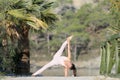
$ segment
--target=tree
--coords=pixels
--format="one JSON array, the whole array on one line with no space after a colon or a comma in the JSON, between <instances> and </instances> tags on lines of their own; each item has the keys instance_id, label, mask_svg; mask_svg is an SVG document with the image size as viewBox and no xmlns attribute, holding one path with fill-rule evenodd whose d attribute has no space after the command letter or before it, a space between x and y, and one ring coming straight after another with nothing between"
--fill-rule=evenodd
<instances>
[{"instance_id":1,"label":"tree","mask_svg":"<svg viewBox=\"0 0 120 80\"><path fill-rule=\"evenodd\" d=\"M74 56L74 60L76 60L76 58L78 58L80 51L83 51L81 50L86 49L87 46L89 41L89 37L87 32L85 31L86 27L84 24L81 24L79 19L80 19L78 12L77 10L75 13L75 9L74 7L70 5L65 5L65 3L63 7L62 5L62 9L61 7L58 13L61 17L61 21L56 22L56 26L57 26L52 32L53 36L54 35L52 40L50 41L51 51L56 51L56 49L61 42L63 42L64 39L69 35L74 35L74 39L72 43L73 44L75 45L71 46L75 49L72 49L72 52Z\"/></svg>"},{"instance_id":2,"label":"tree","mask_svg":"<svg viewBox=\"0 0 120 80\"><path fill-rule=\"evenodd\" d=\"M1 7L0 15L3 16L4 16L0 22L6 30L6 32L10 37L13 42L15 41L13 40L17 38L18 42L17 44L18 44L16 52L16 54L15 58L14 58L16 62L16 66L15 73L17 74L21 74L21 75L25 74L29 74L30 72L30 60L29 43L29 33L30 29L34 29L38 30L45 29L49 26L46 24L54 23L55 19L56 21L57 19L56 15L51 12L50 13L50 8L52 4L52 2L48 2L44 0L16 0L18 1L10 0L0 0L0 9Z\"/></svg>"},{"instance_id":3,"label":"tree","mask_svg":"<svg viewBox=\"0 0 120 80\"><path fill-rule=\"evenodd\" d=\"M97 36L102 34L103 33L99 33L103 30L109 27L110 23L111 16L109 14L109 3L108 3L104 1L100 1L97 5L90 4L86 4L81 7L80 9L76 10L75 8L68 5L62 4L64 6L60 7L59 8L59 12L57 13L61 15L61 21L57 22L56 25L58 26L53 32L53 34L58 36L59 34L59 38L61 42L62 38L67 36L71 34L73 34L75 37L76 38L72 41L74 41L73 43L75 44L74 47L75 48L73 53L76 53L76 51L79 56L81 50L82 51L86 51L92 48L98 48L98 45L99 47L101 41L101 39L102 41L105 36L99 36L101 37ZM53 42L52 43L53 46L53 43L57 45L59 40L55 40L55 38ZM84 52L86 53L88 52Z\"/></svg>"}]
</instances>

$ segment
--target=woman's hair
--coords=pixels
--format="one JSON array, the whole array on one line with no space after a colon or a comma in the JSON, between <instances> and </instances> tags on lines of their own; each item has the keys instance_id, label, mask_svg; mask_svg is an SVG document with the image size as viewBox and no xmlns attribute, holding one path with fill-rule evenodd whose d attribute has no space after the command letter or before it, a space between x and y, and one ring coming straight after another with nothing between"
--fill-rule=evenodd
<instances>
[{"instance_id":1,"label":"woman's hair","mask_svg":"<svg viewBox=\"0 0 120 80\"><path fill-rule=\"evenodd\" d=\"M72 62L72 67L71 65L70 70L73 70L73 75L76 76L77 74L77 70L74 64Z\"/></svg>"}]
</instances>

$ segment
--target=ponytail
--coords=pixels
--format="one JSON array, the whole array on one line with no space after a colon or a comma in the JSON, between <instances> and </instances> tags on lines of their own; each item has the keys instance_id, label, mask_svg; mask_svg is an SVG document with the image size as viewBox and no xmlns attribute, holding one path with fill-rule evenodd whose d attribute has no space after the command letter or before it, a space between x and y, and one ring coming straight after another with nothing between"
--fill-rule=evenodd
<instances>
[{"instance_id":1,"label":"ponytail","mask_svg":"<svg viewBox=\"0 0 120 80\"><path fill-rule=\"evenodd\" d=\"M73 75L76 76L77 74L77 70L74 64L72 62L72 65L70 69L71 70L73 70Z\"/></svg>"}]
</instances>

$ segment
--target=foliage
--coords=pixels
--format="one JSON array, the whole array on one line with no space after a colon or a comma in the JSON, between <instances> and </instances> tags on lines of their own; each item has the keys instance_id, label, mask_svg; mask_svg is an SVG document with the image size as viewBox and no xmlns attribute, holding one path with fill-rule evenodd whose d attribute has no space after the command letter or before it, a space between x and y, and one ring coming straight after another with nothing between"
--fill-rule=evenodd
<instances>
[{"instance_id":1,"label":"foliage","mask_svg":"<svg viewBox=\"0 0 120 80\"><path fill-rule=\"evenodd\" d=\"M23 56L22 51L24 51L24 49L29 49L29 39L28 40L29 31L30 29L34 29L39 30L48 28L48 26L51 22L52 25L56 19L57 21L57 16L53 13L50 11L51 5L52 7L53 2L49 2L44 0L15 0L17 1L11 0L0 0L0 10L1 8L0 15L0 27L3 28L5 32L5 41L9 41L11 38L11 42L10 46L9 47L7 43L6 49L5 51L8 56L4 55L5 56L3 60L2 59L4 66L2 67L7 68L9 67L7 66L13 67L15 71L15 68L19 64L22 57L20 56ZM15 67L9 65L12 63L8 61L7 58L8 57L10 57L11 60L14 60L15 66ZM28 55L26 59L28 62L25 63L28 63L27 70L29 73L29 69L28 69L30 65L29 63L29 57ZM17 48L20 51L13 51ZM18 44L16 46L11 43ZM25 43L19 43L23 41ZM10 54L12 53L16 54L14 55ZM23 65L20 65L25 67L24 63ZM1 38L2 41L4 38ZM28 50L28 54L29 56L29 51ZM1 32L3 32L2 29ZM17 59L18 57L19 61ZM28 72L24 73L27 74L27 73ZM26 44L27 42L28 44ZM10 47L10 51L9 49ZM11 47L12 46L14 47ZM19 54L20 53L22 54ZM14 56L16 57L13 57ZM7 63L8 62L10 63Z\"/></svg>"},{"instance_id":2,"label":"foliage","mask_svg":"<svg viewBox=\"0 0 120 80\"><path fill-rule=\"evenodd\" d=\"M57 22L56 26L57 25L58 27L52 32L59 33L56 35L64 34L65 36L73 34L73 35L78 38L73 41L77 42L77 44L87 44L90 40L90 36L89 38L90 34L88 33L92 32L96 32L106 28L109 26L110 21L109 19L110 17L108 12L106 6L108 6L107 2L106 4L102 2L99 2L101 3L97 3L99 4L95 6L92 6L92 4L88 4L84 5L78 10L74 12L73 10L68 8L70 10L65 10L67 11L63 14L65 15L61 15L61 21ZM87 29L91 28L90 29L90 30ZM90 31L91 30L93 31ZM87 48L87 45L86 46Z\"/></svg>"},{"instance_id":3,"label":"foliage","mask_svg":"<svg viewBox=\"0 0 120 80\"><path fill-rule=\"evenodd\" d=\"M101 74L107 75L112 73L111 72L111 71L113 67L114 64L115 66L115 72L116 70L115 74L119 74L120 72L120 64L119 60L120 62L119 57L120 59L119 54L119 50L120 52L119 48L120 44L119 43L119 36L120 38L119 33L120 29L119 25L120 26L119 22L120 24L120 1L118 0L108 0L106 1L109 5L110 12L109 13L110 18L109 17L110 21L109 19L110 24L109 22L110 27L109 25L109 29L111 33L110 35L109 33L109 38L108 36L106 43L105 41L103 46L102 44L102 47L106 47L107 48L103 48L102 51L101 65L101 69L100 70ZM108 65L107 66L107 67L104 66ZM114 35L111 34L113 33ZM106 68L103 68L104 67Z\"/></svg>"},{"instance_id":4,"label":"foliage","mask_svg":"<svg viewBox=\"0 0 120 80\"><path fill-rule=\"evenodd\" d=\"M119 37L120 39L120 34L116 34L111 36L110 37L110 38L101 45L101 54L102 54L101 58L100 73L106 75L112 74L112 72L111 72L113 68L114 65L115 67L115 73L114 74L116 75L120 73L120 59L119 61L120 57L119 55L120 49L119 51L120 44Z\"/></svg>"},{"instance_id":5,"label":"foliage","mask_svg":"<svg viewBox=\"0 0 120 80\"><path fill-rule=\"evenodd\" d=\"M112 17L109 13L110 6L108 2L104 1L100 1L97 5L90 4L86 4L84 5L79 9L78 10L74 8L75 7L69 5L63 1L64 4L59 5L61 4L55 6L58 10L57 14L58 13L60 17L60 21L57 21L55 25L56 27L49 31L48 29L48 33L43 34L45 40L40 42L46 42L47 40L47 35L50 34L52 38L49 42L41 46L44 47L47 48L48 44L49 44L50 50L48 51L52 51L48 53L51 53L56 52L60 46L61 43L65 40L67 36L72 35L74 35L74 37L71 44L72 44L72 53L75 53L75 46L77 46L77 55L81 54L82 51L86 51L88 50L92 48L90 47L98 48L102 39L106 37L106 31L105 29L109 27L111 22ZM44 48L40 49L40 51L44 50L45 51ZM89 46L89 43L90 45L92 41L92 45ZM101 37L102 32L104 32L103 34ZM93 36L96 35L98 36ZM43 52L46 53L47 53L47 52ZM99 35L100 37L98 37ZM86 53L88 52L84 52Z\"/></svg>"},{"instance_id":6,"label":"foliage","mask_svg":"<svg viewBox=\"0 0 120 80\"><path fill-rule=\"evenodd\" d=\"M110 4L111 8L110 10L111 12L112 17L113 15L111 23L111 28L115 33L119 33L120 29L119 25L120 27L120 1L118 0L110 0L111 6Z\"/></svg>"},{"instance_id":7,"label":"foliage","mask_svg":"<svg viewBox=\"0 0 120 80\"><path fill-rule=\"evenodd\" d=\"M77 54L79 55L80 54L82 50L87 51L91 46L89 46L90 42L93 40L92 46L99 47L100 46L95 44L99 44L99 43L103 37L106 37L106 31L107 29L111 29L116 32L116 33L120 31L119 28L119 4L117 3L120 3L115 1L117 0L111 0L111 3L107 0L100 1L97 5L90 4L86 4L82 6L79 10L75 9L73 6L69 5L68 4L69 1L71 4L71 0L66 0L60 1L62 0L56 0L56 3L54 3L54 7L58 9L59 10L58 13L60 17L60 21L59 21L55 23L56 20L58 19L55 14L54 14L50 11L51 7L53 4L53 2L49 2L45 0L0 0L0 27L5 28L9 36L13 35L14 35L14 38L18 38L21 37L18 33L20 32L18 31L23 32L19 29L23 29L21 25L25 25L29 28L31 29L30 33L30 35L33 35L37 33L31 33L31 31L34 29L40 30L39 32L34 30L36 32L38 32L37 37L32 41L35 43L32 43L31 49L35 51L39 50L43 50L39 52L41 53L41 54L49 52L50 53L55 52L59 48L61 43L63 42L66 37L70 35L74 35L74 40L72 40L72 48L75 48L76 45L77 47L76 49L78 50ZM98 35L102 34L103 31L101 30L105 30L104 31L103 35L98 38L97 36L96 41L94 37L90 37L94 35ZM42 28L46 29L48 25L52 26L47 30L47 33L43 31L42 33L41 28ZM51 23L54 24L56 25L51 25ZM75 50L75 49L71 49L74 50L73 53ZM13 36L10 38L12 39ZM10 26L11 24L12 26L12 27ZM49 38L46 37L50 36L49 37ZM113 34L108 34L111 35ZM48 50L45 49L47 48Z\"/></svg>"},{"instance_id":8,"label":"foliage","mask_svg":"<svg viewBox=\"0 0 120 80\"><path fill-rule=\"evenodd\" d=\"M2 31L0 34L0 72L3 73L4 71L4 75L6 72L7 74L10 73L14 72L15 64L14 59L13 61L14 54L15 56L15 50L14 52L16 45L15 47L16 44L13 45L11 41L10 42L10 38L7 38L8 41L6 45L3 44L3 39L4 39L6 35L5 32ZM0 30L5 30L1 28Z\"/></svg>"}]
</instances>

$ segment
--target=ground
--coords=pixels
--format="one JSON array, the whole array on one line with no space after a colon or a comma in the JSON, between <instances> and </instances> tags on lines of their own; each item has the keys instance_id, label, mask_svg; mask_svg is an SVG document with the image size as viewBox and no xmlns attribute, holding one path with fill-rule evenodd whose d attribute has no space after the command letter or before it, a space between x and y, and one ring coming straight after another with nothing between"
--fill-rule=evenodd
<instances>
[{"instance_id":1,"label":"ground","mask_svg":"<svg viewBox=\"0 0 120 80\"><path fill-rule=\"evenodd\" d=\"M12 77L8 76L0 77L0 80L62 80L60 79L65 80L120 80L120 78L116 78L110 77L101 76L99 73L100 60L100 56L96 56L98 57L94 57L90 59L86 58L89 60L82 60L84 61L78 60L80 61L75 61L75 62L77 69L77 77L73 77L72 74L71 70L69 73L69 77L64 77L64 70L63 72L64 68L62 67L55 66L50 68L49 68L42 73L41 76L37 77L33 77L29 76L25 77ZM34 72L39 69L44 65L48 63L50 61L41 61L37 62L33 61L31 63L31 72ZM82 57L80 58L83 58L83 55ZM85 57L85 54L84 56Z\"/></svg>"},{"instance_id":2,"label":"ground","mask_svg":"<svg viewBox=\"0 0 120 80\"><path fill-rule=\"evenodd\" d=\"M119 78L113 78L102 76L83 76L79 77L7 77L0 79L1 80L120 80Z\"/></svg>"}]
</instances>

